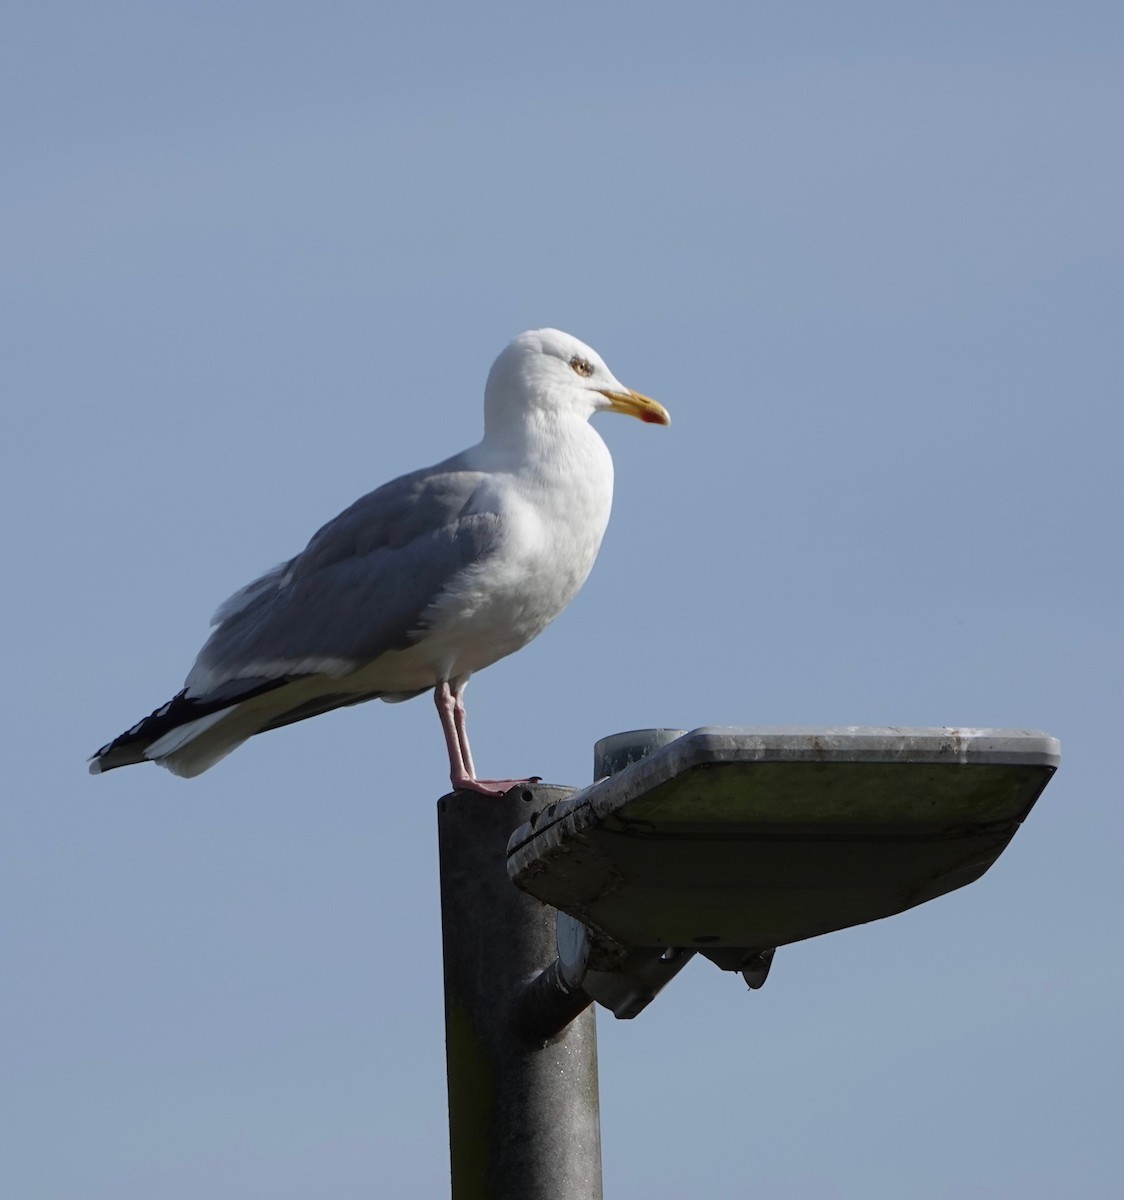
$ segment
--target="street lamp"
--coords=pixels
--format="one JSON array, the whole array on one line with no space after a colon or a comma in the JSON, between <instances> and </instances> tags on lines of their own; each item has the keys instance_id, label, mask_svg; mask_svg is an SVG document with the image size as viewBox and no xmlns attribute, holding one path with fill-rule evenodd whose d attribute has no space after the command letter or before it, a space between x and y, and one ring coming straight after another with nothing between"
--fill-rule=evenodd
<instances>
[{"instance_id":1,"label":"street lamp","mask_svg":"<svg viewBox=\"0 0 1124 1200\"><path fill-rule=\"evenodd\" d=\"M996 729L706 727L694 731L644 730L603 739L595 749L595 784L580 791L538 786L516 789L498 802L456 793L440 805L454 1197L489 1196L492 1200L600 1196L595 1036L589 1005L596 1001L626 1019L639 1013L696 952L760 988L777 947L901 912L979 879L1006 847L1060 763L1060 743L1043 733ZM523 897L502 877L501 838L510 828L506 868ZM458 1166L473 1156L474 1184L458 1186Z\"/></svg>"}]
</instances>

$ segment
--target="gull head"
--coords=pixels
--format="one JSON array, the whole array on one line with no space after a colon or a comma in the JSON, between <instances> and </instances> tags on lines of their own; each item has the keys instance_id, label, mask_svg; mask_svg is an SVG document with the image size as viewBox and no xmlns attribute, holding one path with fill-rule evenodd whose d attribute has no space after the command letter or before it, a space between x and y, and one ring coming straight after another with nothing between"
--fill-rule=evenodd
<instances>
[{"instance_id":1,"label":"gull head","mask_svg":"<svg viewBox=\"0 0 1124 1200\"><path fill-rule=\"evenodd\" d=\"M670 417L661 404L620 384L597 352L573 336L558 330L548 328L523 332L504 349L491 368L485 390L486 427L509 427L531 418L587 419L600 410L623 413L650 423L669 425Z\"/></svg>"}]
</instances>

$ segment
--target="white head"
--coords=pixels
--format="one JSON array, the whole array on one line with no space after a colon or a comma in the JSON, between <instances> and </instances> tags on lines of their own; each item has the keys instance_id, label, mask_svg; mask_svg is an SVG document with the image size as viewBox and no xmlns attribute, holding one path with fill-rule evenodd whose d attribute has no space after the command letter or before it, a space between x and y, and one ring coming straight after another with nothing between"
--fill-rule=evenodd
<instances>
[{"instance_id":1,"label":"white head","mask_svg":"<svg viewBox=\"0 0 1124 1200\"><path fill-rule=\"evenodd\" d=\"M504 349L491 368L485 390L485 431L496 433L523 425L528 420L577 417L585 421L597 411L611 411L629 414L651 423L670 424L669 413L658 403L625 387L616 379L597 352L569 334L548 328L523 332Z\"/></svg>"}]
</instances>

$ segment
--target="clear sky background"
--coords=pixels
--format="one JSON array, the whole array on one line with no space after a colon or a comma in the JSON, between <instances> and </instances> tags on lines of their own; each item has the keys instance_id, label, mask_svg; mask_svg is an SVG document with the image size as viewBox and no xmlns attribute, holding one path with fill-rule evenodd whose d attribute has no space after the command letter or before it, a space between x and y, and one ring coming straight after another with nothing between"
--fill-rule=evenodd
<instances>
[{"instance_id":1,"label":"clear sky background","mask_svg":"<svg viewBox=\"0 0 1124 1200\"><path fill-rule=\"evenodd\" d=\"M5 1191L24 1200L216 1200L442 1196L448 1176L434 802L447 786L442 740L431 702L363 706L260 738L194 782L145 766L90 779L85 757L177 691L218 603L364 491L477 441L487 367L513 334L550 323L590 341L624 382L669 406L671 429L600 417L617 465L617 502L600 561L580 598L537 643L475 679L467 697L481 770L586 784L597 737L634 726L805 723L1001 726L1042 729L1063 739L1063 767L1004 857L980 883L903 916L781 950L763 992L697 961L635 1022L599 1016L606 1194L616 1200L759 1196L785 1200L1117 1196L1121 1173L1121 537L1124 11L1118 3L359 4L42 3L6 5L0 49L4 546L3 1065Z\"/></svg>"}]
</instances>

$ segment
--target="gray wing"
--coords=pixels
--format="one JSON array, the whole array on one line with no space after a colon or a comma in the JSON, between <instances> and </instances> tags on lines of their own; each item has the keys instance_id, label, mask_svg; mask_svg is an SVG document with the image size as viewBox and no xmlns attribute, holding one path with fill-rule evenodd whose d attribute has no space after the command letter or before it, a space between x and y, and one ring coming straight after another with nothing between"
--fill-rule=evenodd
<instances>
[{"instance_id":1,"label":"gray wing","mask_svg":"<svg viewBox=\"0 0 1124 1200\"><path fill-rule=\"evenodd\" d=\"M264 680L321 672L341 676L390 650L406 647L424 630L424 612L458 572L486 555L496 538L501 520L481 472L465 469L460 456L434 468L404 476L363 497L320 530L301 554L242 589L217 611L218 626L204 646L187 680L188 695L208 695L238 679L249 686Z\"/></svg>"}]
</instances>

